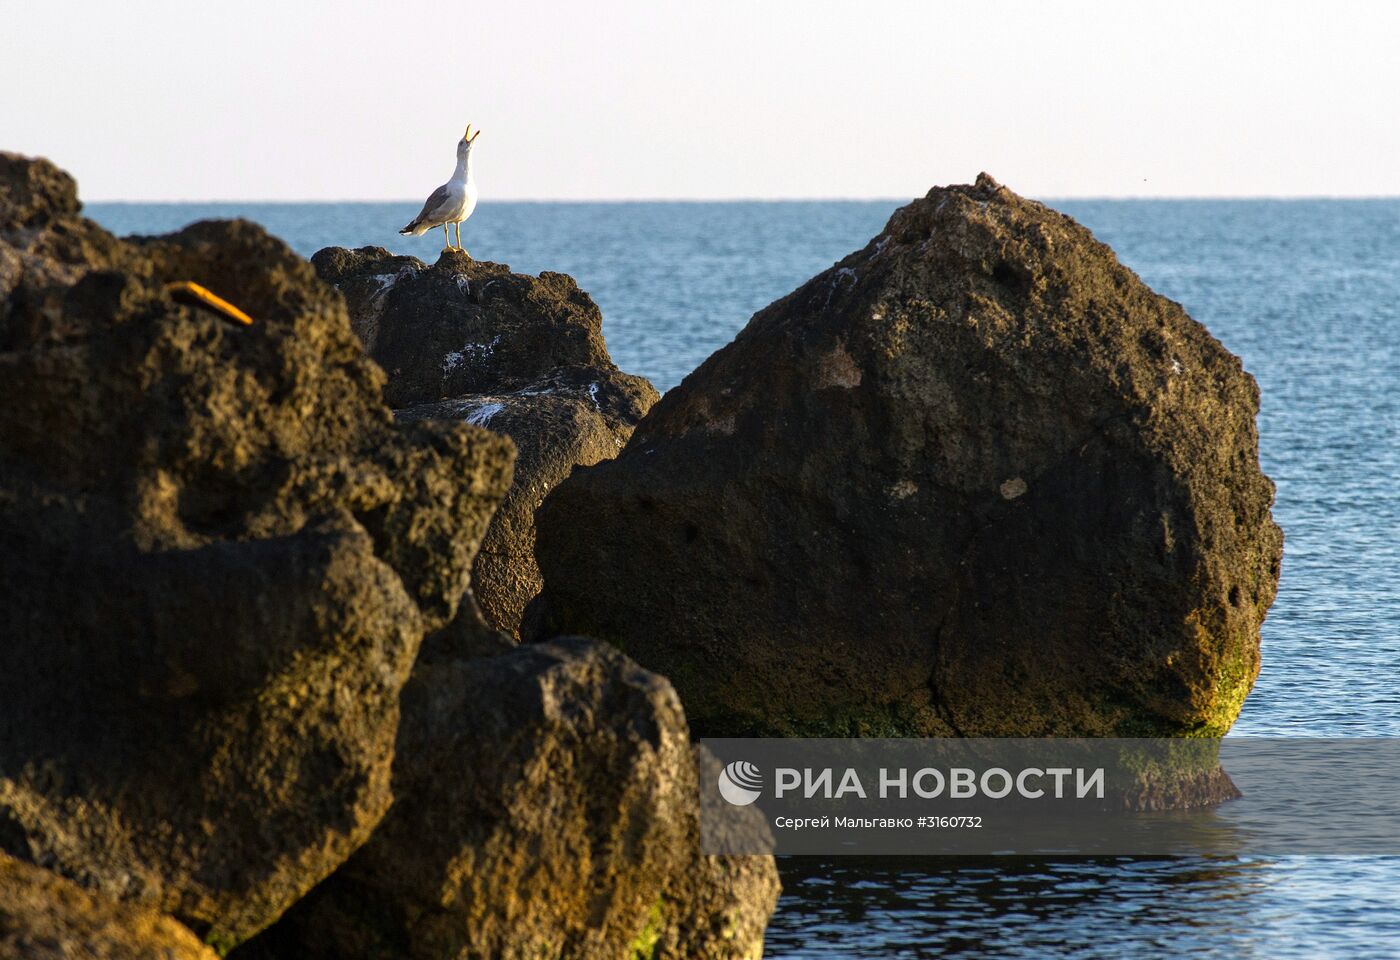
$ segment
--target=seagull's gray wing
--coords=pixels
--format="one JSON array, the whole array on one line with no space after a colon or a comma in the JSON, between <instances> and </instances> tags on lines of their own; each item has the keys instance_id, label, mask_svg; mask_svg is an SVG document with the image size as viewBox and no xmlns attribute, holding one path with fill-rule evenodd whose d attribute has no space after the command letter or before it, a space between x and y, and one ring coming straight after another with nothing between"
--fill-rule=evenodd
<instances>
[{"instance_id":1,"label":"seagull's gray wing","mask_svg":"<svg viewBox=\"0 0 1400 960\"><path fill-rule=\"evenodd\" d=\"M435 219L437 213L449 200L447 184L442 184L428 198L419 214L415 217L410 226L426 223L433 225L437 225L439 221Z\"/></svg>"}]
</instances>

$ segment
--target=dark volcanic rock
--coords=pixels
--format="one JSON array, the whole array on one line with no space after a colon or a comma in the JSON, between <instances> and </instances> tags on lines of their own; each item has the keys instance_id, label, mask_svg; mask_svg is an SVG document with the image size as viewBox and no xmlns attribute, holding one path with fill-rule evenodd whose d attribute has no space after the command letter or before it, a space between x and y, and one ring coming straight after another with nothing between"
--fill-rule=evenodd
<instances>
[{"instance_id":1,"label":"dark volcanic rock","mask_svg":"<svg viewBox=\"0 0 1400 960\"><path fill-rule=\"evenodd\" d=\"M1258 674L1260 626L1275 593L1283 540L1270 515L1273 489L1257 458L1257 387L1238 360L1175 303L1155 294L1076 222L982 178L975 185L939 188L901 210L869 245L766 309L650 411L619 458L573 473L539 510L537 551L546 586L527 618L542 636L570 630L609 640L677 685L694 728L704 733L951 734L978 736L1224 734Z\"/></svg>"},{"instance_id":2,"label":"dark volcanic rock","mask_svg":"<svg viewBox=\"0 0 1400 960\"><path fill-rule=\"evenodd\" d=\"M43 226L58 218L77 215L81 208L78 198L76 181L66 172L47 161L34 159L10 152L0 152L0 230L8 231Z\"/></svg>"},{"instance_id":3,"label":"dark volcanic rock","mask_svg":"<svg viewBox=\"0 0 1400 960\"><path fill-rule=\"evenodd\" d=\"M181 924L148 908L119 903L85 890L60 876L0 854L0 960L216 960L217 955Z\"/></svg>"},{"instance_id":4,"label":"dark volcanic rock","mask_svg":"<svg viewBox=\"0 0 1400 960\"><path fill-rule=\"evenodd\" d=\"M504 265L473 261L457 251L445 251L431 268L412 257L394 257L381 248L326 248L312 259L321 276L345 293L354 327L368 351L390 374L387 395L401 421L464 420L510 436L519 451L514 484L493 521L473 569L473 590L487 618L496 628L518 636L522 611L542 586L534 556L534 512L545 495L577 466L614 457L658 395L645 379L620 372L609 357L601 333L602 317L590 298L566 275L545 272L537 278L513 273Z\"/></svg>"},{"instance_id":5,"label":"dark volcanic rock","mask_svg":"<svg viewBox=\"0 0 1400 960\"><path fill-rule=\"evenodd\" d=\"M383 377L352 334L341 298L283 244L248 222L202 223L168 237L122 242L77 216L66 178L44 162L5 160L0 210L0 575L0 847L119 898L151 904L179 917L222 948L254 933L340 864L365 840L387 809L400 694L423 637L453 621L489 518L510 482L511 445L487 431L460 424L396 424L381 397ZM177 305L163 289L172 280L196 280L253 314L253 326L237 327L208 309Z\"/></svg>"},{"instance_id":6,"label":"dark volcanic rock","mask_svg":"<svg viewBox=\"0 0 1400 960\"><path fill-rule=\"evenodd\" d=\"M612 367L602 335L602 317L596 306L568 275L546 272L537 277L512 273L507 265L472 260L460 251L446 249L432 267L413 257L393 256L382 248L369 247L352 250L332 247L321 250L311 259L320 277L345 294L354 329L370 355L389 375L384 397L396 409L421 402L521 389L565 367Z\"/></svg>"},{"instance_id":7,"label":"dark volcanic rock","mask_svg":"<svg viewBox=\"0 0 1400 960\"><path fill-rule=\"evenodd\" d=\"M343 868L237 955L241 958L335 958L408 957L517 958L670 957L683 960L757 958L779 886L771 857L713 858L699 856L695 770L683 713L670 685L604 645L568 638L519 648L499 657L421 662L404 694L404 714L394 775L395 806L374 836Z\"/></svg>"},{"instance_id":8,"label":"dark volcanic rock","mask_svg":"<svg viewBox=\"0 0 1400 960\"><path fill-rule=\"evenodd\" d=\"M123 267L130 258L128 248L100 227L77 216L79 206L74 178L45 160L36 160L12 153L0 152L0 239L0 328L0 352L23 347L37 338L63 332L64 299L76 281L91 270ZM100 292L89 286L89 298ZM119 290L107 296L121 296Z\"/></svg>"},{"instance_id":9,"label":"dark volcanic rock","mask_svg":"<svg viewBox=\"0 0 1400 960\"><path fill-rule=\"evenodd\" d=\"M491 623L500 630L518 636L522 612L543 586L534 557L534 512L547 493L578 465L590 465L617 455L637 421L656 398L647 381L600 368L570 368L517 393L488 394L412 406L397 413L399 421L462 420L510 436L518 451L513 485L491 523L473 567L473 593Z\"/></svg>"}]
</instances>

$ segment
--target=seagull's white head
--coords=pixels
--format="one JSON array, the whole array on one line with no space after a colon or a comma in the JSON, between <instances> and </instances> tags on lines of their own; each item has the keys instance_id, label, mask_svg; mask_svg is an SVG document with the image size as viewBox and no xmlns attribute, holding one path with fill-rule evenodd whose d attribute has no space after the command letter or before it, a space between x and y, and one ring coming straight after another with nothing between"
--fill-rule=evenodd
<instances>
[{"instance_id":1,"label":"seagull's white head","mask_svg":"<svg viewBox=\"0 0 1400 960\"><path fill-rule=\"evenodd\" d=\"M464 135L457 145L457 153L459 158L463 158L470 152L474 142L481 135L479 130L473 132L471 125L468 124Z\"/></svg>"}]
</instances>

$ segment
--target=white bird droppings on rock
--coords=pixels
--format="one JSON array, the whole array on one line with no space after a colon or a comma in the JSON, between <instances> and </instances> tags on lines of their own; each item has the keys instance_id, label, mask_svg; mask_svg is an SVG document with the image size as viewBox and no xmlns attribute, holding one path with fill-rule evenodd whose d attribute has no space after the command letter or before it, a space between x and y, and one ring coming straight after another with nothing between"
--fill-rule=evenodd
<instances>
[{"instance_id":1,"label":"white bird droppings on rock","mask_svg":"<svg viewBox=\"0 0 1400 960\"><path fill-rule=\"evenodd\" d=\"M500 343L501 338L499 334L487 343L466 343L461 350L448 352L444 357L442 363L442 369L444 377L467 361L478 362L491 356L496 346Z\"/></svg>"},{"instance_id":2,"label":"white bird droppings on rock","mask_svg":"<svg viewBox=\"0 0 1400 960\"><path fill-rule=\"evenodd\" d=\"M491 402L478 405L463 417L464 421L470 424L483 427L487 426L492 417L505 409L505 404L497 402Z\"/></svg>"},{"instance_id":3,"label":"white bird droppings on rock","mask_svg":"<svg viewBox=\"0 0 1400 960\"><path fill-rule=\"evenodd\" d=\"M373 296L382 297L387 294L392 287L402 279L416 277L418 271L413 265L405 265L394 273L376 274L370 278L376 283L377 287Z\"/></svg>"},{"instance_id":4,"label":"white bird droppings on rock","mask_svg":"<svg viewBox=\"0 0 1400 960\"><path fill-rule=\"evenodd\" d=\"M368 300L368 312L377 318L383 311L388 294L401 279L416 276L417 270L411 266L405 266L396 272L371 275L366 279L374 284Z\"/></svg>"},{"instance_id":5,"label":"white bird droppings on rock","mask_svg":"<svg viewBox=\"0 0 1400 960\"><path fill-rule=\"evenodd\" d=\"M1025 480L1019 477L1015 477L1004 482L1000 486L1000 492L1003 498L1007 500L1013 500L1025 494L1028 490L1028 486Z\"/></svg>"},{"instance_id":6,"label":"white bird droppings on rock","mask_svg":"<svg viewBox=\"0 0 1400 960\"><path fill-rule=\"evenodd\" d=\"M858 276L854 270L846 266L837 270L828 282L823 307L829 306L831 301L837 290L844 282L848 282L853 286L858 283Z\"/></svg>"}]
</instances>

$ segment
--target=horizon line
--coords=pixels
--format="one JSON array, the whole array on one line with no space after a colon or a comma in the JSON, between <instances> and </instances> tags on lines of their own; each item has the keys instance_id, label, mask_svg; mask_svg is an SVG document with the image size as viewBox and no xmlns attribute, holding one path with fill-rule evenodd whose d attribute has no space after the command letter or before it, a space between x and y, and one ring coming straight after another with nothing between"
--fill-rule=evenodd
<instances>
[{"instance_id":1,"label":"horizon line","mask_svg":"<svg viewBox=\"0 0 1400 960\"><path fill-rule=\"evenodd\" d=\"M499 197L481 200L481 204L502 203L575 204L681 203L692 204L762 203L906 203L923 198L923 194L909 197L881 196L859 197L837 196L766 197L762 196L706 197L600 197L587 198ZM1400 194L1317 194L1071 194L1047 196L1021 195L1040 202L1191 201L1341 201L1400 200ZM421 204L422 200L403 198L305 198L301 199L235 198L160 198L152 199L108 198L80 199L83 204L179 205L192 204L251 204L274 205L337 204Z\"/></svg>"}]
</instances>

